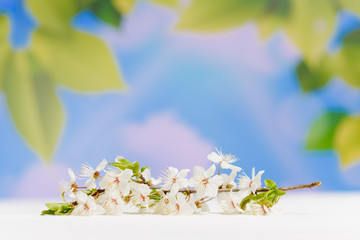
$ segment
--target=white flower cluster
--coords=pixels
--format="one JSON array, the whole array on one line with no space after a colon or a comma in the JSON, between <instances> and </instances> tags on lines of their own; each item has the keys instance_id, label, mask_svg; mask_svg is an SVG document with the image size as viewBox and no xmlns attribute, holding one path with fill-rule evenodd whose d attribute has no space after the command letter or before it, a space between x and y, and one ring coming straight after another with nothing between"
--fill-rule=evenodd
<instances>
[{"instance_id":1,"label":"white flower cluster","mask_svg":"<svg viewBox=\"0 0 360 240\"><path fill-rule=\"evenodd\" d=\"M285 193L276 188L276 184L270 180L268 188L262 193L257 193L261 186L261 176L264 172L263 170L255 174L255 169L252 170L252 178L248 177L239 167L232 165L238 160L235 156L217 151L208 155L208 159L213 163L208 169L198 166L194 167L192 177L187 178L191 170L187 169L180 170L170 166L159 179L152 178L150 169L146 167L140 168L138 162L132 163L121 157L117 157L114 163L109 163L104 159L95 169L87 164L83 164L79 178L69 168L70 182L61 182L60 189L66 203L58 204L47 204L49 210L44 211L43 214L66 214L87 216L92 215L119 215L128 209L136 209L141 213L189 215L195 213L201 213L210 211L207 202L217 197L218 202L226 214L244 213L249 214L268 214L270 206L279 200L279 196ZM79 187L76 180L85 178L85 187ZM230 175L221 173L221 169L227 169L231 171ZM70 203L65 200L65 193L70 199Z\"/></svg>"}]
</instances>

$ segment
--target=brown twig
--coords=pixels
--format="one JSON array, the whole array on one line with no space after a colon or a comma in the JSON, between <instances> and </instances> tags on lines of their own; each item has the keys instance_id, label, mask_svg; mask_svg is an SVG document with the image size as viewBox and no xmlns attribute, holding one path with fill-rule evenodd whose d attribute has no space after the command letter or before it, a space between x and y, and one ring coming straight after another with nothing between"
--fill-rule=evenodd
<instances>
[{"instance_id":1,"label":"brown twig","mask_svg":"<svg viewBox=\"0 0 360 240\"><path fill-rule=\"evenodd\" d=\"M319 180L318 182L314 182L310 184L306 184L293 186L289 187L279 188L281 190L286 191L290 191L294 190L312 188L317 187L321 185L321 183ZM239 189L227 189L229 188L222 189L222 188L218 190L219 193L224 192L237 192L241 190ZM190 189L192 190L186 189L180 189L179 192L186 192L191 194L196 193L196 190ZM269 191L269 189L267 188L259 188L258 187L257 192L262 192ZM151 189L159 189L162 187L154 186L150 186ZM165 193L169 192L169 190L161 190Z\"/></svg>"}]
</instances>

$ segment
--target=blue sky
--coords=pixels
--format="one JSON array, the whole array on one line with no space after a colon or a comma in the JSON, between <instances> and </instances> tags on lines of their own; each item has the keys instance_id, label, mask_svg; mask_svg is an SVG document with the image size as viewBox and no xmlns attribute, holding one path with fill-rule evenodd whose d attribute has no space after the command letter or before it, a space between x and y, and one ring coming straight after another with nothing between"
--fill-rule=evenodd
<instances>
[{"instance_id":1,"label":"blue sky","mask_svg":"<svg viewBox=\"0 0 360 240\"><path fill-rule=\"evenodd\" d=\"M322 190L351 190L360 189L359 165L346 169L340 169L336 153L332 151L318 152L304 150L304 144L306 135L313 121L328 109L343 109L352 113L359 112L359 92L348 86L340 79L334 79L322 89L309 93L302 93L294 70L301 55L282 33L278 32L266 40L259 39L255 23L249 23L230 31L206 35L188 32L177 32L171 28L178 18L175 12L140 0L132 13L125 20L121 29L115 29L99 21L89 12L80 13L73 21L74 27L94 34L106 41L114 53L128 86L128 91L83 94L58 86L57 91L66 112L66 124L51 166L45 166L23 140L14 127L7 108L5 96L0 93L0 187L5 190L0 193L0 197L31 197L56 195L56 185L59 178L66 178L66 167L72 167L78 172L81 164L85 161L95 165L103 158L111 160L119 154L150 166L155 174L169 165L191 168L195 165L209 165L205 156L216 147L235 154L241 159L238 163L248 174L255 165L258 170L265 170L265 178L272 178L281 185L299 184L320 180L324 182ZM22 1L0 0L0 8L14 21L10 38L15 48L25 48L30 42L31 31L36 27L36 22L23 8ZM351 13L340 13L338 28L329 46L333 51L346 33L358 27L359 21ZM36 190L29 190L36 184Z\"/></svg>"}]
</instances>

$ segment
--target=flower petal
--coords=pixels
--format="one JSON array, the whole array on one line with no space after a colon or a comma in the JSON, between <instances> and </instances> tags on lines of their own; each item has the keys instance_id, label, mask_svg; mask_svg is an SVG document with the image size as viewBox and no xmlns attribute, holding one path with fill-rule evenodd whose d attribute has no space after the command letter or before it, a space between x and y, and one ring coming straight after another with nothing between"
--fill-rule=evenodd
<instances>
[{"instance_id":1,"label":"flower petal","mask_svg":"<svg viewBox=\"0 0 360 240\"><path fill-rule=\"evenodd\" d=\"M205 172L205 169L202 167L198 166L194 166L193 171L193 176L203 177Z\"/></svg>"},{"instance_id":2,"label":"flower petal","mask_svg":"<svg viewBox=\"0 0 360 240\"><path fill-rule=\"evenodd\" d=\"M151 178L151 174L150 169L146 168L142 173L143 178L144 176L145 181L149 181Z\"/></svg>"},{"instance_id":3,"label":"flower petal","mask_svg":"<svg viewBox=\"0 0 360 240\"><path fill-rule=\"evenodd\" d=\"M260 186L261 188L261 177L264 172L264 170L261 171L260 170L253 180L253 182L257 184L259 188Z\"/></svg>"},{"instance_id":4,"label":"flower petal","mask_svg":"<svg viewBox=\"0 0 360 240\"><path fill-rule=\"evenodd\" d=\"M79 204L84 204L86 203L88 199L88 195L83 192L80 191L76 193L76 200L78 203Z\"/></svg>"},{"instance_id":5,"label":"flower petal","mask_svg":"<svg viewBox=\"0 0 360 240\"><path fill-rule=\"evenodd\" d=\"M75 181L76 177L72 169L70 168L68 168L68 172L71 180L70 179L71 182Z\"/></svg>"},{"instance_id":6,"label":"flower petal","mask_svg":"<svg viewBox=\"0 0 360 240\"><path fill-rule=\"evenodd\" d=\"M103 170L106 166L107 164L107 160L105 159L104 158L96 168L95 171L99 171Z\"/></svg>"},{"instance_id":7,"label":"flower petal","mask_svg":"<svg viewBox=\"0 0 360 240\"><path fill-rule=\"evenodd\" d=\"M235 171L237 172L241 171L242 168L235 166L227 162L221 162L221 167L225 169L232 169L230 170Z\"/></svg>"},{"instance_id":8,"label":"flower petal","mask_svg":"<svg viewBox=\"0 0 360 240\"><path fill-rule=\"evenodd\" d=\"M121 179L124 180L130 180L131 176L132 178L133 172L131 169L125 169L121 174Z\"/></svg>"},{"instance_id":9,"label":"flower petal","mask_svg":"<svg viewBox=\"0 0 360 240\"><path fill-rule=\"evenodd\" d=\"M223 184L223 182L224 182L222 177L218 175L215 176L211 178L211 182L217 186L219 186Z\"/></svg>"},{"instance_id":10,"label":"flower petal","mask_svg":"<svg viewBox=\"0 0 360 240\"><path fill-rule=\"evenodd\" d=\"M210 183L209 183L206 188L206 195L210 198L212 198L216 196L218 192L218 186L214 184Z\"/></svg>"},{"instance_id":11,"label":"flower petal","mask_svg":"<svg viewBox=\"0 0 360 240\"><path fill-rule=\"evenodd\" d=\"M222 159L221 160L221 156L220 156L215 152L210 153L212 154L207 155L208 160L209 160L215 163L219 163Z\"/></svg>"},{"instance_id":12,"label":"flower petal","mask_svg":"<svg viewBox=\"0 0 360 240\"><path fill-rule=\"evenodd\" d=\"M183 169L181 170L180 170L177 176L177 178L185 178L190 171L190 169Z\"/></svg>"},{"instance_id":13,"label":"flower petal","mask_svg":"<svg viewBox=\"0 0 360 240\"><path fill-rule=\"evenodd\" d=\"M171 178L175 178L178 172L178 169L173 167L168 167L168 171L169 175Z\"/></svg>"},{"instance_id":14,"label":"flower petal","mask_svg":"<svg viewBox=\"0 0 360 240\"><path fill-rule=\"evenodd\" d=\"M205 178L209 178L213 176L216 170L216 167L214 163L209 169L207 169L204 175Z\"/></svg>"}]
</instances>

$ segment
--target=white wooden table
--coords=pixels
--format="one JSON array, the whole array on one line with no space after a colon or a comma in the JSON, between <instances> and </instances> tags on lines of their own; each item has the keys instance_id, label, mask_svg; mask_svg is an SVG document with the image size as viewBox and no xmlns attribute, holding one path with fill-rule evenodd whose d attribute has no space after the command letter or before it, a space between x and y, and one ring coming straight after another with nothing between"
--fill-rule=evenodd
<instances>
[{"instance_id":1,"label":"white wooden table","mask_svg":"<svg viewBox=\"0 0 360 240\"><path fill-rule=\"evenodd\" d=\"M312 239L360 240L360 193L348 193L344 192L334 193L324 193L310 192L297 193L293 192L286 195L279 203L280 213L267 216L221 215L215 204L211 205L213 213L205 215L179 216L142 215L129 213L119 216L76 217L68 216L40 216L40 212L44 209L43 202L49 202L49 199L33 200L22 200L4 199L0 200L0 240L15 239L82 239L86 240L93 239L132 239L136 240L147 239L217 239L221 240L230 239L267 239L297 239L301 240Z\"/></svg>"}]
</instances>

